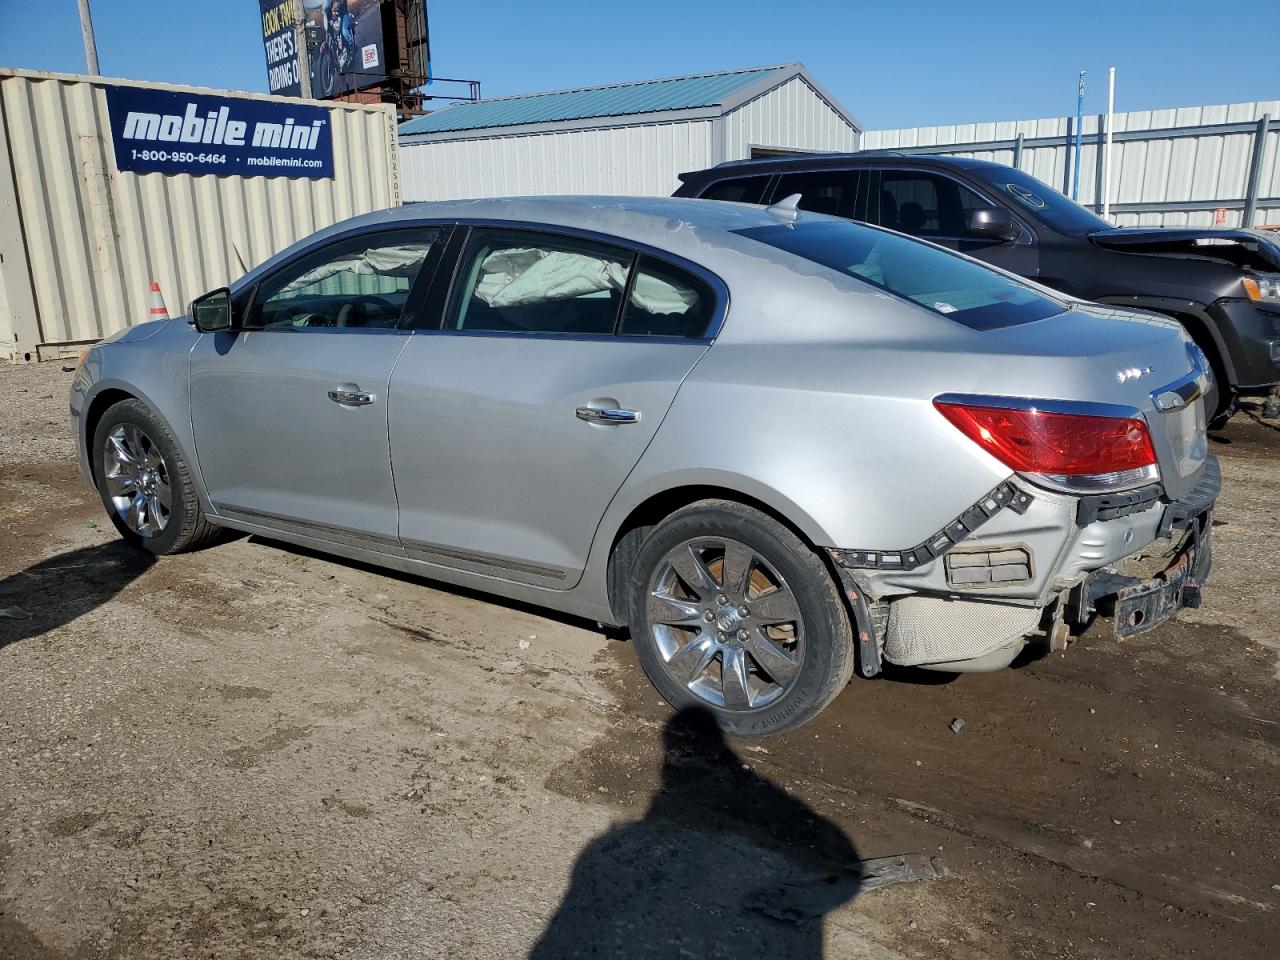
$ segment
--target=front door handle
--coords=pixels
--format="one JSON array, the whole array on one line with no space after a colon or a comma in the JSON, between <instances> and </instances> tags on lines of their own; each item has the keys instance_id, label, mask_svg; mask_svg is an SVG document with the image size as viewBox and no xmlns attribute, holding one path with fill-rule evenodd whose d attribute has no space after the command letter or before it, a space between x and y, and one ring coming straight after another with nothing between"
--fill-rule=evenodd
<instances>
[{"instance_id":1,"label":"front door handle","mask_svg":"<svg viewBox=\"0 0 1280 960\"><path fill-rule=\"evenodd\" d=\"M360 390L356 387L344 386L328 391L328 397L333 401L345 406L360 406L375 403L375 396L371 393Z\"/></svg>"},{"instance_id":2,"label":"front door handle","mask_svg":"<svg viewBox=\"0 0 1280 960\"><path fill-rule=\"evenodd\" d=\"M576 409L577 418L586 422L613 425L639 422L641 415L639 411L616 408L599 408L583 406Z\"/></svg>"}]
</instances>

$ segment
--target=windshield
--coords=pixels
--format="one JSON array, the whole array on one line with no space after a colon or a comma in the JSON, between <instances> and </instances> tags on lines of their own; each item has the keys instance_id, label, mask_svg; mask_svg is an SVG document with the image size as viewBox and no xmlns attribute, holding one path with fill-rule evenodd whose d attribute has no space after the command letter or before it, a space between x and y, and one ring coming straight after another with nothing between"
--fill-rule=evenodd
<instances>
[{"instance_id":1,"label":"windshield","mask_svg":"<svg viewBox=\"0 0 1280 960\"><path fill-rule=\"evenodd\" d=\"M1043 182L1018 169L1010 167L971 169L972 174L983 179L1013 201L1015 209L1022 209L1054 228L1071 235L1084 235L1102 229L1110 229L1112 225Z\"/></svg>"},{"instance_id":2,"label":"windshield","mask_svg":"<svg viewBox=\"0 0 1280 960\"><path fill-rule=\"evenodd\" d=\"M959 255L898 234L852 222L825 218L745 229L737 233L865 281L978 331L1030 322L1063 313L1065 306L1028 286Z\"/></svg>"}]
</instances>

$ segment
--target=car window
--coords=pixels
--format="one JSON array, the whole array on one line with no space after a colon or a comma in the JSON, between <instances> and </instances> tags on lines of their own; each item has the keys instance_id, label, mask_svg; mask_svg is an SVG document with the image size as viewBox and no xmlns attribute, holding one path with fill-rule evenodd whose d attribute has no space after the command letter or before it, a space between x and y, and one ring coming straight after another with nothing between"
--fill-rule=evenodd
<instances>
[{"instance_id":1,"label":"car window","mask_svg":"<svg viewBox=\"0 0 1280 960\"><path fill-rule=\"evenodd\" d=\"M1062 313L1065 305L1018 281L958 254L893 233L852 222L801 219L796 223L750 228L737 233L822 265L856 277L971 328L983 330L1029 322Z\"/></svg>"},{"instance_id":2,"label":"car window","mask_svg":"<svg viewBox=\"0 0 1280 960\"><path fill-rule=\"evenodd\" d=\"M298 331L341 328L360 329L396 327L406 304L411 287L439 232L435 228L386 232L342 241L303 257L269 277L258 290L246 327L267 330Z\"/></svg>"},{"instance_id":3,"label":"car window","mask_svg":"<svg viewBox=\"0 0 1280 960\"><path fill-rule=\"evenodd\" d=\"M783 175L773 192L774 201L783 199L794 194L800 194L799 208L813 212L851 218L855 217L855 207L857 196L858 171L835 170L802 172Z\"/></svg>"},{"instance_id":4,"label":"car window","mask_svg":"<svg viewBox=\"0 0 1280 960\"><path fill-rule=\"evenodd\" d=\"M460 268L461 285L454 298L446 329L523 334L613 335L635 254L587 240L529 232L476 229L469 240Z\"/></svg>"},{"instance_id":5,"label":"car window","mask_svg":"<svg viewBox=\"0 0 1280 960\"><path fill-rule=\"evenodd\" d=\"M770 179L769 175L724 180L714 184L701 194L701 198L722 201L753 203L762 203L764 191Z\"/></svg>"},{"instance_id":6,"label":"car window","mask_svg":"<svg viewBox=\"0 0 1280 960\"><path fill-rule=\"evenodd\" d=\"M1112 228L1110 224L1047 184L1015 168L1006 167L976 169L972 174L980 177L1014 200L1021 208L1052 227L1067 233L1081 235Z\"/></svg>"},{"instance_id":7,"label":"car window","mask_svg":"<svg viewBox=\"0 0 1280 960\"><path fill-rule=\"evenodd\" d=\"M639 259L627 300L619 332L626 336L644 336L698 338L705 336L715 309L715 296L708 284L688 272L643 255Z\"/></svg>"},{"instance_id":8,"label":"car window","mask_svg":"<svg viewBox=\"0 0 1280 960\"><path fill-rule=\"evenodd\" d=\"M948 177L926 172L882 171L880 183L879 225L916 236L960 238L970 236L969 224L975 211L994 207L976 192Z\"/></svg>"}]
</instances>

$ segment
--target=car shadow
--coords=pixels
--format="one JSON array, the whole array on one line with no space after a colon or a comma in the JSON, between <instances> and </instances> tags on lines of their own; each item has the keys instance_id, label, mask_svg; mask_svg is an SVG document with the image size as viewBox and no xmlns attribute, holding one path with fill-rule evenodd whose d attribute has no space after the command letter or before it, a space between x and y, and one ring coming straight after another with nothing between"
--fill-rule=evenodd
<instances>
[{"instance_id":1,"label":"car shadow","mask_svg":"<svg viewBox=\"0 0 1280 960\"><path fill-rule=\"evenodd\" d=\"M709 712L695 708L676 713L663 729L664 753L659 784L642 818L616 827L593 839L577 858L567 892L530 954L530 960L561 960L569 957L622 959L675 957L728 958L771 956L810 960L823 957L823 916L857 896L861 885L850 865L859 859L854 843L838 826L751 769L730 748Z\"/></svg>"},{"instance_id":2,"label":"car shadow","mask_svg":"<svg viewBox=\"0 0 1280 960\"><path fill-rule=\"evenodd\" d=\"M133 548L120 539L57 554L0 580L0 648L38 636L71 622L111 600L126 586L144 573L155 561L154 557Z\"/></svg>"},{"instance_id":3,"label":"car shadow","mask_svg":"<svg viewBox=\"0 0 1280 960\"><path fill-rule=\"evenodd\" d=\"M961 677L961 673L930 670L914 666L902 666L884 660L881 665L881 672L875 677L878 681L917 686L941 686L953 683Z\"/></svg>"}]
</instances>

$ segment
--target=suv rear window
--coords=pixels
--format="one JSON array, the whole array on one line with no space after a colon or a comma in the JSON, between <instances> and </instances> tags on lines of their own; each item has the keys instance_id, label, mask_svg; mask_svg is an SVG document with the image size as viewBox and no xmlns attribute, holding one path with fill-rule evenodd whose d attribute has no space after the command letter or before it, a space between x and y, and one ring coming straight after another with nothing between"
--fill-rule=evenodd
<instances>
[{"instance_id":1,"label":"suv rear window","mask_svg":"<svg viewBox=\"0 0 1280 960\"><path fill-rule=\"evenodd\" d=\"M701 194L701 198L722 201L753 203L760 203L771 175L737 178L718 182L709 187Z\"/></svg>"},{"instance_id":2,"label":"suv rear window","mask_svg":"<svg viewBox=\"0 0 1280 960\"><path fill-rule=\"evenodd\" d=\"M737 233L862 280L978 331L1031 322L1064 312L1065 305L963 256L890 232L851 222L819 220L801 222L750 228Z\"/></svg>"}]
</instances>

